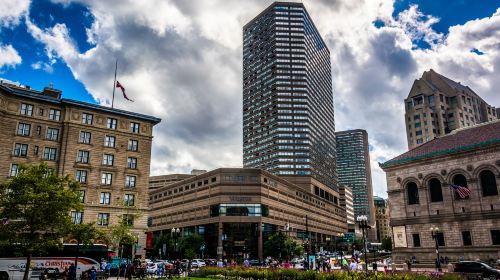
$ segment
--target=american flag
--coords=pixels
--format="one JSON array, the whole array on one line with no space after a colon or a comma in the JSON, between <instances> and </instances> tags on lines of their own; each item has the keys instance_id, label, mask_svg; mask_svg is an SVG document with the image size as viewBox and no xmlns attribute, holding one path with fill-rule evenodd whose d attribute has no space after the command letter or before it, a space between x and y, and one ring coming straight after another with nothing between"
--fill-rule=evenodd
<instances>
[{"instance_id":1,"label":"american flag","mask_svg":"<svg viewBox=\"0 0 500 280\"><path fill-rule=\"evenodd\" d=\"M465 198L469 196L471 192L467 187L460 186L452 184L449 184L451 188L453 188L455 192L457 192L461 199Z\"/></svg>"}]
</instances>

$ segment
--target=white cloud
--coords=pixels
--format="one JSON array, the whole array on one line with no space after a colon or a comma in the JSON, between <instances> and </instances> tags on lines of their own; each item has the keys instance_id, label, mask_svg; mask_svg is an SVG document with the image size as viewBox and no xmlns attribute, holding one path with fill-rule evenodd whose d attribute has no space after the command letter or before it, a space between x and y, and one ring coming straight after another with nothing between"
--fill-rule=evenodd
<instances>
[{"instance_id":1,"label":"white cloud","mask_svg":"<svg viewBox=\"0 0 500 280\"><path fill-rule=\"evenodd\" d=\"M109 103L115 57L119 62L118 78L136 103L128 103L118 98L116 107L155 115L164 119L155 131L151 173L186 172L193 168L211 169L222 166L241 166L242 158L241 103L242 41L241 28L272 1L247 1L225 0L203 1L116 1L78 0L88 7L96 21L87 30L87 41L96 46L84 53L79 53L65 24L58 24L43 30L27 20L28 29L36 39L45 44L48 58L61 58L96 99L105 104ZM500 68L499 48L500 10L490 17L471 21L451 28L447 36L434 31L432 27L439 19L432 15L424 15L415 4L393 18L394 2L383 0L303 1L331 52L337 130L360 128L367 129L372 147L371 161L375 195L386 196L385 175L376 162L385 161L406 150L403 100L407 95L414 80L430 68L470 86L490 103L500 105L500 76L494 70ZM423 50L416 48L416 40L422 40L430 44L431 48ZM385 27L378 29L372 23L377 20L385 21ZM485 55L472 54L471 49L481 50ZM71 0L58 0L68 6Z\"/></svg>"},{"instance_id":2,"label":"white cloud","mask_svg":"<svg viewBox=\"0 0 500 280\"><path fill-rule=\"evenodd\" d=\"M28 9L30 4L30 0L2 0L0 4L0 27L10 27L14 26L18 24L21 17L26 13Z\"/></svg>"},{"instance_id":3,"label":"white cloud","mask_svg":"<svg viewBox=\"0 0 500 280\"><path fill-rule=\"evenodd\" d=\"M47 63L42 61L38 61L36 62L31 64L31 67L36 70L42 70L48 73L52 73L53 72L53 68L52 64Z\"/></svg>"},{"instance_id":4,"label":"white cloud","mask_svg":"<svg viewBox=\"0 0 500 280\"><path fill-rule=\"evenodd\" d=\"M12 45L0 45L0 70L4 67L14 67L22 62L22 59L18 53L13 47Z\"/></svg>"}]
</instances>

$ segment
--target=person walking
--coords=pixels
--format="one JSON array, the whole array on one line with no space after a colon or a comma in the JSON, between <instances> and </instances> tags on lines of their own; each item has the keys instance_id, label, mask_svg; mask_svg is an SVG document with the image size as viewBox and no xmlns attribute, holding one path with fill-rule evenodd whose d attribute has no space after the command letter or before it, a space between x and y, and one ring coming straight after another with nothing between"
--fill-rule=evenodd
<instances>
[{"instance_id":1,"label":"person walking","mask_svg":"<svg viewBox=\"0 0 500 280\"><path fill-rule=\"evenodd\" d=\"M350 264L349 266L349 270L355 272L353 271L357 271L358 267L357 262L353 259L352 259Z\"/></svg>"}]
</instances>

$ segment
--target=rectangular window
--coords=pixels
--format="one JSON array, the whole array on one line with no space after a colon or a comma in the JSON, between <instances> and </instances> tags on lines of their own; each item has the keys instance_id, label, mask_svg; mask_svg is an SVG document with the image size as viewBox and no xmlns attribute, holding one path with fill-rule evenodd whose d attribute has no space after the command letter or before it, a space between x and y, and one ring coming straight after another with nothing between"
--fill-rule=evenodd
<instances>
[{"instance_id":1,"label":"rectangular window","mask_svg":"<svg viewBox=\"0 0 500 280\"><path fill-rule=\"evenodd\" d=\"M139 130L140 124L135 122L131 122L130 125L130 131L133 133L139 133Z\"/></svg>"},{"instance_id":2,"label":"rectangular window","mask_svg":"<svg viewBox=\"0 0 500 280\"><path fill-rule=\"evenodd\" d=\"M41 126L37 126L36 129L36 133L37 135L41 135Z\"/></svg>"},{"instance_id":3,"label":"rectangular window","mask_svg":"<svg viewBox=\"0 0 500 280\"><path fill-rule=\"evenodd\" d=\"M108 204L110 204L111 194L112 193L106 192L101 192L100 195L100 204L110 205Z\"/></svg>"},{"instance_id":4,"label":"rectangular window","mask_svg":"<svg viewBox=\"0 0 500 280\"><path fill-rule=\"evenodd\" d=\"M56 161L57 148L53 148L45 147L44 152L44 160Z\"/></svg>"},{"instance_id":5,"label":"rectangular window","mask_svg":"<svg viewBox=\"0 0 500 280\"><path fill-rule=\"evenodd\" d=\"M47 128L47 132L46 137L47 140L52 140L56 141L58 140L59 130L60 129L52 128Z\"/></svg>"},{"instance_id":6,"label":"rectangular window","mask_svg":"<svg viewBox=\"0 0 500 280\"><path fill-rule=\"evenodd\" d=\"M83 220L83 212L75 211L71 211L71 220L73 224L81 224Z\"/></svg>"},{"instance_id":7,"label":"rectangular window","mask_svg":"<svg viewBox=\"0 0 500 280\"><path fill-rule=\"evenodd\" d=\"M78 181L80 183L86 183L87 181L87 174L88 174L86 170L77 170L76 173L75 177L76 181Z\"/></svg>"},{"instance_id":8,"label":"rectangular window","mask_svg":"<svg viewBox=\"0 0 500 280\"><path fill-rule=\"evenodd\" d=\"M128 157L127 162L127 168L134 169L138 168L137 167L137 158L132 157Z\"/></svg>"},{"instance_id":9,"label":"rectangular window","mask_svg":"<svg viewBox=\"0 0 500 280\"><path fill-rule=\"evenodd\" d=\"M462 235L463 245L466 246L472 246L472 241L471 232L469 231L462 231Z\"/></svg>"},{"instance_id":10,"label":"rectangular window","mask_svg":"<svg viewBox=\"0 0 500 280\"><path fill-rule=\"evenodd\" d=\"M56 109L50 109L49 112L49 117L48 115L49 120L60 121L61 115L61 111Z\"/></svg>"},{"instance_id":11,"label":"rectangular window","mask_svg":"<svg viewBox=\"0 0 500 280\"><path fill-rule=\"evenodd\" d=\"M115 147L115 143L116 139L115 136L111 136L107 135L105 137L104 145L105 147L109 147L113 148Z\"/></svg>"},{"instance_id":12,"label":"rectangular window","mask_svg":"<svg viewBox=\"0 0 500 280\"><path fill-rule=\"evenodd\" d=\"M131 138L128 142L128 150L131 151L138 151L138 140L133 140Z\"/></svg>"},{"instance_id":13,"label":"rectangular window","mask_svg":"<svg viewBox=\"0 0 500 280\"><path fill-rule=\"evenodd\" d=\"M110 154L104 154L103 156L103 160L102 164L105 165L109 166L113 166L114 160L114 155Z\"/></svg>"},{"instance_id":14,"label":"rectangular window","mask_svg":"<svg viewBox=\"0 0 500 280\"><path fill-rule=\"evenodd\" d=\"M82 163L88 163L89 161L89 151L87 151L79 150L77 156L77 162Z\"/></svg>"},{"instance_id":15,"label":"rectangular window","mask_svg":"<svg viewBox=\"0 0 500 280\"><path fill-rule=\"evenodd\" d=\"M135 200L135 195L131 194L125 194L124 197L124 205L127 206L134 206Z\"/></svg>"},{"instance_id":16,"label":"rectangular window","mask_svg":"<svg viewBox=\"0 0 500 280\"><path fill-rule=\"evenodd\" d=\"M29 124L23 123L19 123L17 129L17 135L22 136L28 136L30 135L31 125Z\"/></svg>"},{"instance_id":17,"label":"rectangular window","mask_svg":"<svg viewBox=\"0 0 500 280\"><path fill-rule=\"evenodd\" d=\"M108 226L109 224L109 220L110 214L108 213L98 213L97 225L102 226Z\"/></svg>"},{"instance_id":18,"label":"rectangular window","mask_svg":"<svg viewBox=\"0 0 500 280\"><path fill-rule=\"evenodd\" d=\"M133 226L134 220L134 216L130 214L124 214L123 217L123 224L129 226Z\"/></svg>"},{"instance_id":19,"label":"rectangular window","mask_svg":"<svg viewBox=\"0 0 500 280\"><path fill-rule=\"evenodd\" d=\"M28 148L28 144L24 144L16 143L15 145L14 156L21 157L26 157L27 155Z\"/></svg>"},{"instance_id":20,"label":"rectangular window","mask_svg":"<svg viewBox=\"0 0 500 280\"><path fill-rule=\"evenodd\" d=\"M500 245L500 230L491 230L492 245Z\"/></svg>"},{"instance_id":21,"label":"rectangular window","mask_svg":"<svg viewBox=\"0 0 500 280\"><path fill-rule=\"evenodd\" d=\"M418 233L414 233L413 235L412 233L413 239L413 247L421 247L420 236Z\"/></svg>"},{"instance_id":22,"label":"rectangular window","mask_svg":"<svg viewBox=\"0 0 500 280\"><path fill-rule=\"evenodd\" d=\"M445 246L445 242L444 233L442 232L438 232L437 235L438 245L443 247Z\"/></svg>"},{"instance_id":23,"label":"rectangular window","mask_svg":"<svg viewBox=\"0 0 500 280\"><path fill-rule=\"evenodd\" d=\"M112 183L112 174L110 173L103 173L101 177L101 184L104 185L111 185Z\"/></svg>"},{"instance_id":24,"label":"rectangular window","mask_svg":"<svg viewBox=\"0 0 500 280\"><path fill-rule=\"evenodd\" d=\"M20 114L23 115L32 116L33 112L33 105L29 104L22 103L21 106Z\"/></svg>"},{"instance_id":25,"label":"rectangular window","mask_svg":"<svg viewBox=\"0 0 500 280\"><path fill-rule=\"evenodd\" d=\"M43 116L44 114L44 109L43 108L39 108L38 110L39 114L39 116Z\"/></svg>"},{"instance_id":26,"label":"rectangular window","mask_svg":"<svg viewBox=\"0 0 500 280\"><path fill-rule=\"evenodd\" d=\"M80 131L79 138L79 143L88 144L90 144L91 140L91 132Z\"/></svg>"},{"instance_id":27,"label":"rectangular window","mask_svg":"<svg viewBox=\"0 0 500 280\"><path fill-rule=\"evenodd\" d=\"M117 126L117 119L112 118L108 118L107 121L107 128L110 129L116 130Z\"/></svg>"},{"instance_id":28,"label":"rectangular window","mask_svg":"<svg viewBox=\"0 0 500 280\"><path fill-rule=\"evenodd\" d=\"M93 123L93 115L88 113L82 113L82 124L92 125Z\"/></svg>"},{"instance_id":29,"label":"rectangular window","mask_svg":"<svg viewBox=\"0 0 500 280\"><path fill-rule=\"evenodd\" d=\"M17 176L19 168L19 165L17 164L11 164L10 171L9 175L12 177L13 177Z\"/></svg>"},{"instance_id":30,"label":"rectangular window","mask_svg":"<svg viewBox=\"0 0 500 280\"><path fill-rule=\"evenodd\" d=\"M136 185L136 176L127 175L126 178L125 186L128 187L135 187Z\"/></svg>"}]
</instances>

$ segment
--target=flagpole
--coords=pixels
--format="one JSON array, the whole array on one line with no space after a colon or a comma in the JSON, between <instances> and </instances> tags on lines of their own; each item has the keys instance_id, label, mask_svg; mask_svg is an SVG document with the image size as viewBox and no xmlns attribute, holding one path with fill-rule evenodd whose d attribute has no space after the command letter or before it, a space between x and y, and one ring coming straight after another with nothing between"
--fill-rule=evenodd
<instances>
[{"instance_id":1,"label":"flagpole","mask_svg":"<svg viewBox=\"0 0 500 280\"><path fill-rule=\"evenodd\" d=\"M115 67L114 79L113 88L112 103L111 109L112 108L114 108L114 103L115 93L116 83L117 67L117 60L116 58Z\"/></svg>"}]
</instances>

